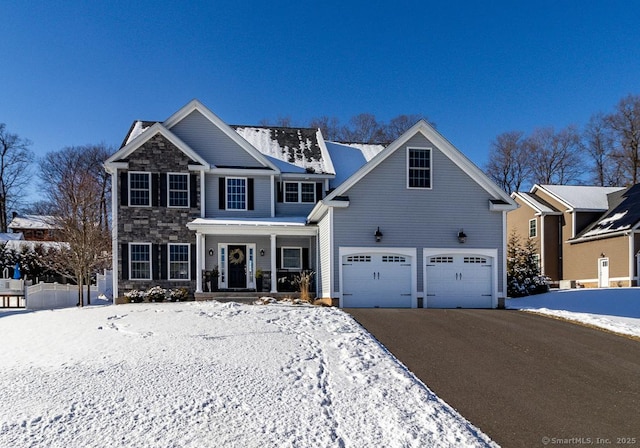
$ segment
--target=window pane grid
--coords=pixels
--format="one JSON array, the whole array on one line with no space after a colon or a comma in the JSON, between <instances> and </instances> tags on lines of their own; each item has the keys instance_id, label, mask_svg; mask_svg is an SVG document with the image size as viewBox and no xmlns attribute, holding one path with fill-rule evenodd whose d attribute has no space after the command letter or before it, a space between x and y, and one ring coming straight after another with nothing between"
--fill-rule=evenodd
<instances>
[{"instance_id":1,"label":"window pane grid","mask_svg":"<svg viewBox=\"0 0 640 448\"><path fill-rule=\"evenodd\" d=\"M189 280L189 269L190 265L189 260L189 245L169 245L169 279L174 280Z\"/></svg>"},{"instance_id":2,"label":"window pane grid","mask_svg":"<svg viewBox=\"0 0 640 448\"><path fill-rule=\"evenodd\" d=\"M130 186L130 205L141 205L146 206L150 205L150 177L149 173L130 173L130 180L129 178Z\"/></svg>"},{"instance_id":3,"label":"window pane grid","mask_svg":"<svg viewBox=\"0 0 640 448\"><path fill-rule=\"evenodd\" d=\"M188 174L171 174L168 176L169 186L169 206L174 207L188 207Z\"/></svg>"},{"instance_id":4,"label":"window pane grid","mask_svg":"<svg viewBox=\"0 0 640 448\"><path fill-rule=\"evenodd\" d=\"M151 278L150 246L143 244L132 244L130 247L131 269L131 273L130 275L131 279L147 279Z\"/></svg>"},{"instance_id":5,"label":"window pane grid","mask_svg":"<svg viewBox=\"0 0 640 448\"><path fill-rule=\"evenodd\" d=\"M301 269L301 248L283 248L282 253L282 267L290 269Z\"/></svg>"},{"instance_id":6,"label":"window pane grid","mask_svg":"<svg viewBox=\"0 0 640 448\"><path fill-rule=\"evenodd\" d=\"M241 179L227 178L227 208L229 209L242 210L246 209L246 179Z\"/></svg>"},{"instance_id":7,"label":"window pane grid","mask_svg":"<svg viewBox=\"0 0 640 448\"><path fill-rule=\"evenodd\" d=\"M431 153L429 149L419 149L409 148L409 167L408 171L409 181L409 187L414 188L431 188L430 175L430 164L431 162L430 157Z\"/></svg>"},{"instance_id":8,"label":"window pane grid","mask_svg":"<svg viewBox=\"0 0 640 448\"><path fill-rule=\"evenodd\" d=\"M298 184L296 183L285 183L285 202L298 202Z\"/></svg>"},{"instance_id":9,"label":"window pane grid","mask_svg":"<svg viewBox=\"0 0 640 448\"><path fill-rule=\"evenodd\" d=\"M304 203L314 203L315 201L315 184L309 183L304 183L301 186L302 195L301 200Z\"/></svg>"}]
</instances>

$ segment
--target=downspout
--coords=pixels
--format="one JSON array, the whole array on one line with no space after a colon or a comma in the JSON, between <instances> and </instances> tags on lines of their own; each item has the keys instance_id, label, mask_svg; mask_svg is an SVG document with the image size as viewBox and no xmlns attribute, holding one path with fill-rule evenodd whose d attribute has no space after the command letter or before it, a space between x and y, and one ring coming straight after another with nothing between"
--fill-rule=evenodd
<instances>
[{"instance_id":1,"label":"downspout","mask_svg":"<svg viewBox=\"0 0 640 448\"><path fill-rule=\"evenodd\" d=\"M629 234L629 258L628 262L629 262L628 268L629 278L629 286L633 286L634 272L634 266L635 262L634 257L635 250L634 249L634 238L635 234L633 230Z\"/></svg>"},{"instance_id":2,"label":"downspout","mask_svg":"<svg viewBox=\"0 0 640 448\"><path fill-rule=\"evenodd\" d=\"M112 236L112 302L115 306L118 295L118 281L119 277L118 270L118 258L119 254L118 239L118 195L120 191L120 186L118 182L117 169L111 171L112 197L112 228L111 232Z\"/></svg>"},{"instance_id":3,"label":"downspout","mask_svg":"<svg viewBox=\"0 0 640 448\"><path fill-rule=\"evenodd\" d=\"M540 265L541 275L546 275L545 262L545 215L541 213L540 220L540 229L541 227L540 236Z\"/></svg>"},{"instance_id":4,"label":"downspout","mask_svg":"<svg viewBox=\"0 0 640 448\"><path fill-rule=\"evenodd\" d=\"M502 295L504 299L506 299L507 293L507 229L507 211L502 211L502 248L501 252L502 278ZM500 306L499 299L498 301L498 306ZM426 291L425 294L426 297Z\"/></svg>"}]
</instances>

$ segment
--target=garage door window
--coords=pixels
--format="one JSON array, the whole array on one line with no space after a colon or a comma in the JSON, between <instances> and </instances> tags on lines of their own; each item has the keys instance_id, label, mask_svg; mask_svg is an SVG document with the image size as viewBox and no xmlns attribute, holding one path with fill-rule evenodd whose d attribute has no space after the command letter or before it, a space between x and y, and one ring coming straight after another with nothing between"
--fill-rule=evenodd
<instances>
[{"instance_id":1,"label":"garage door window","mask_svg":"<svg viewBox=\"0 0 640 448\"><path fill-rule=\"evenodd\" d=\"M441 256L437 257L431 257L430 260L431 263L453 263L453 257Z\"/></svg>"},{"instance_id":2,"label":"garage door window","mask_svg":"<svg viewBox=\"0 0 640 448\"><path fill-rule=\"evenodd\" d=\"M362 262L371 262L371 256L367 255L360 255L356 256L348 256L347 258L347 262L353 262L357 263Z\"/></svg>"},{"instance_id":3,"label":"garage door window","mask_svg":"<svg viewBox=\"0 0 640 448\"><path fill-rule=\"evenodd\" d=\"M406 262L406 258L401 256L386 256L386 255L382 257L382 262L387 263L404 263Z\"/></svg>"},{"instance_id":4,"label":"garage door window","mask_svg":"<svg viewBox=\"0 0 640 448\"><path fill-rule=\"evenodd\" d=\"M464 263L474 263L485 264L487 261L487 259L482 257L464 257Z\"/></svg>"}]
</instances>

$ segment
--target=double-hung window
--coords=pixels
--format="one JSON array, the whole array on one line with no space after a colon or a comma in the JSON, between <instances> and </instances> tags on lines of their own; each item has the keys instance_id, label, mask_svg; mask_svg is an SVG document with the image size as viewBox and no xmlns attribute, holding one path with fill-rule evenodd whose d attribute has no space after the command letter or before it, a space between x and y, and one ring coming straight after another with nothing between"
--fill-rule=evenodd
<instances>
[{"instance_id":1,"label":"double-hung window","mask_svg":"<svg viewBox=\"0 0 640 448\"><path fill-rule=\"evenodd\" d=\"M169 260L169 280L189 280L190 276L190 244L168 244Z\"/></svg>"},{"instance_id":2,"label":"double-hung window","mask_svg":"<svg viewBox=\"0 0 640 448\"><path fill-rule=\"evenodd\" d=\"M407 184L408 188L412 188L431 189L431 148L415 148L409 147L407 150Z\"/></svg>"},{"instance_id":3,"label":"double-hung window","mask_svg":"<svg viewBox=\"0 0 640 448\"><path fill-rule=\"evenodd\" d=\"M150 197L151 199L151 174L147 172L129 172L129 206L150 206L151 204Z\"/></svg>"},{"instance_id":4,"label":"double-hung window","mask_svg":"<svg viewBox=\"0 0 640 448\"><path fill-rule=\"evenodd\" d=\"M189 175L180 173L169 173L167 177L168 187L168 207L189 207Z\"/></svg>"},{"instance_id":5,"label":"double-hung window","mask_svg":"<svg viewBox=\"0 0 640 448\"><path fill-rule=\"evenodd\" d=\"M316 203L315 191L316 191L315 183L307 182L284 182L284 202L289 203Z\"/></svg>"},{"instance_id":6,"label":"double-hung window","mask_svg":"<svg viewBox=\"0 0 640 448\"><path fill-rule=\"evenodd\" d=\"M533 238L537 236L537 221L536 219L532 219L530 220L529 221L529 238Z\"/></svg>"},{"instance_id":7,"label":"double-hung window","mask_svg":"<svg viewBox=\"0 0 640 448\"><path fill-rule=\"evenodd\" d=\"M229 210L247 210L247 178L242 178L226 177L226 201L227 199L226 208Z\"/></svg>"},{"instance_id":8,"label":"double-hung window","mask_svg":"<svg viewBox=\"0 0 640 448\"><path fill-rule=\"evenodd\" d=\"M130 261L129 271L130 273L130 279L135 280L151 280L151 244L147 243L130 243L129 247Z\"/></svg>"},{"instance_id":9,"label":"double-hung window","mask_svg":"<svg viewBox=\"0 0 640 448\"><path fill-rule=\"evenodd\" d=\"M302 269L302 249L298 247L282 247L282 268L287 269Z\"/></svg>"}]
</instances>

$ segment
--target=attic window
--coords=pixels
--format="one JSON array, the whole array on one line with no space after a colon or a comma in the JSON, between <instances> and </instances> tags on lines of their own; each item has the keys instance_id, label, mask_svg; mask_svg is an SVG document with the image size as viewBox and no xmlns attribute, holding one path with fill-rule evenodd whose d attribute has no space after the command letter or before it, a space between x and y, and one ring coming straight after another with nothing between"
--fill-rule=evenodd
<instances>
[{"instance_id":1,"label":"attic window","mask_svg":"<svg viewBox=\"0 0 640 448\"><path fill-rule=\"evenodd\" d=\"M410 188L431 189L431 148L417 148L407 147L407 187Z\"/></svg>"}]
</instances>

